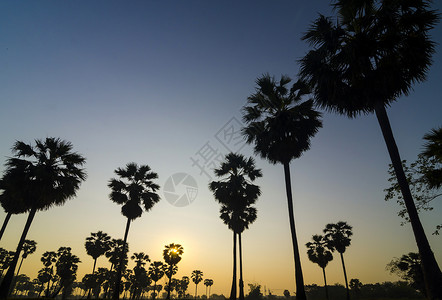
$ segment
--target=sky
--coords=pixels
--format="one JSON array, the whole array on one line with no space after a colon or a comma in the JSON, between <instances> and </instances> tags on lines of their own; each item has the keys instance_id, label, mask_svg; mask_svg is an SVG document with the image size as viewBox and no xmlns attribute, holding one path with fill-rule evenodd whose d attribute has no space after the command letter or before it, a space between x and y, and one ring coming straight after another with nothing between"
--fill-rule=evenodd
<instances>
[{"instance_id":1,"label":"sky","mask_svg":"<svg viewBox=\"0 0 442 300\"><path fill-rule=\"evenodd\" d=\"M295 78L298 71L297 61L310 49L300 38L319 13L330 15L329 1L260 1L94 1L90 2L0 1L0 172L16 140L32 143L36 139L59 137L73 143L75 151L87 157L86 169L88 176L75 197L62 206L37 213L27 237L37 242L37 251L24 261L21 271L34 279L41 266L41 254L67 245L81 260L78 271L78 280L92 270L93 259L85 253L84 242L91 232L104 231L114 238L123 238L126 221L120 206L110 201L108 183L115 176L114 170L131 162L149 165L159 176L161 201L131 224L128 240L130 252L146 252L153 261L162 259L164 244L179 243L185 248L177 277L189 276L194 269L203 271L204 277L213 279L212 293L229 295L232 274L232 233L219 218L219 207L208 188L208 183L214 179L213 168L230 150L254 157L264 176L257 181L263 192L257 202L258 218L243 235L243 248L245 284L256 283L274 294L295 290L293 261L282 165L271 164L254 155L252 147L244 144L237 132L241 127L241 109L255 89L255 79L267 72L277 78L283 74ZM324 112L323 127L313 139L311 149L291 164L295 217L305 283L323 285L321 269L307 259L305 244L327 224L343 220L354 226L351 245L344 254L348 276L369 283L399 280L384 268L392 259L417 249L410 225L400 226L399 204L384 201L384 189L388 187L388 155L375 115L368 115L353 119ZM412 162L423 149L422 136L432 128L441 126L442 50L438 45L427 81L417 85L409 96L400 98L387 110L402 158ZM433 211L421 213L421 218L436 259L442 265L442 237L430 235L441 221L442 204L438 199ZM9 250L15 249L26 220L26 215L12 216L0 246ZM326 270L328 283L345 284L339 258L336 254ZM442 44L442 30L439 24L432 32L433 41ZM187 191L189 195L184 205L170 204ZM173 181L185 176L188 185L178 185L173 192ZM99 257L97 267L111 267L106 258ZM434 8L441 9L442 3L434 2ZM6 216L2 210L0 220Z\"/></svg>"}]
</instances>

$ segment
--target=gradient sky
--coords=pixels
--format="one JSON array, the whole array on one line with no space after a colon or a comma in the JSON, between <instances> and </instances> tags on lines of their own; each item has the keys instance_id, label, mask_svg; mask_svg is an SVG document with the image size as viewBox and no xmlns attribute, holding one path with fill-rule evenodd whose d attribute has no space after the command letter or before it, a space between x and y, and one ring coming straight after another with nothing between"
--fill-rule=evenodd
<instances>
[{"instance_id":1,"label":"gradient sky","mask_svg":"<svg viewBox=\"0 0 442 300\"><path fill-rule=\"evenodd\" d=\"M76 197L60 207L37 213L27 238L37 240L37 251L25 261L21 270L34 279L41 266L40 257L44 251L55 251L61 246L70 246L82 260L78 272L78 281L92 269L92 258L86 255L83 242L90 233L101 230L116 238L122 238L126 222L118 206L110 201L107 184L115 169L131 161L148 165L159 174L158 184L162 187L171 175L182 172L191 175L198 183L198 194L194 202L185 207L176 207L167 202L161 189L162 200L150 211L132 223L128 238L130 253L144 251L154 260L161 260L164 245L174 242L183 244L184 252L177 277L188 275L197 268L215 281L211 292L228 294L231 282L232 234L219 218L219 207L207 187L209 180L191 161L208 142L222 156L229 152L217 138L229 121L241 120L241 108L254 90L256 78L267 72L278 77L284 73L294 78L298 71L297 62L309 48L299 39L319 13L330 14L329 1L262 1L94 1L90 2L20 1L0 1L0 129L0 172L15 140L28 142L47 137L60 137L73 143L74 149L86 157L88 178L82 185ZM383 189L387 187L389 157L375 116L369 115L352 120L336 115L324 114L324 126L313 140L311 150L291 164L295 214L305 283L323 285L321 268L307 260L305 244L329 222L346 221L355 228L352 243L345 254L348 276L369 283L398 280L384 268L393 258L417 249L409 225L401 226L396 202L385 202ZM282 166L270 164L257 157L255 162L264 172L258 183L263 191L257 203L258 219L243 236L245 283L258 283L279 295L285 289L294 292L294 270ZM411 96L399 98L388 111L402 158L412 161L422 149L422 136L432 128L441 126L442 52L439 46L426 82L416 86ZM430 235L441 220L442 205L439 199L433 211L420 214L438 263L442 266L442 237ZM14 251L27 216L13 216L0 246ZM327 268L329 284L344 283L339 258L337 254ZM442 43L442 30L440 24L432 33L435 42ZM98 258L98 267L110 267L105 257ZM245 146L239 152L253 156L251 146ZM442 4L436 0L434 7L441 10ZM0 221L6 215L0 211Z\"/></svg>"}]
</instances>

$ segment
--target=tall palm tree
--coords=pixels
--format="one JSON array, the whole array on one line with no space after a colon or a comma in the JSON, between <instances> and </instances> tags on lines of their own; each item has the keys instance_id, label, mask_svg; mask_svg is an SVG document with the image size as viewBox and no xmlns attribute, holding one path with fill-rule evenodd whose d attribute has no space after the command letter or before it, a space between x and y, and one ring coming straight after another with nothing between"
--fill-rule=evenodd
<instances>
[{"instance_id":1,"label":"tall palm tree","mask_svg":"<svg viewBox=\"0 0 442 300\"><path fill-rule=\"evenodd\" d=\"M18 276L24 259L26 259L28 256L36 251L36 245L37 245L36 241L32 240L29 240L25 239L22 250L22 258L18 268L16 276Z\"/></svg>"},{"instance_id":2,"label":"tall palm tree","mask_svg":"<svg viewBox=\"0 0 442 300\"><path fill-rule=\"evenodd\" d=\"M349 289L348 284L347 275L344 261L343 254L348 246L350 246L351 241L350 237L352 236L352 226L342 221L340 221L334 224L332 223L326 225L325 229L323 231L325 235L325 238L328 242L329 249L333 251L336 250L340 254L343 271L346 285L347 299L350 299Z\"/></svg>"},{"instance_id":3,"label":"tall palm tree","mask_svg":"<svg viewBox=\"0 0 442 300\"><path fill-rule=\"evenodd\" d=\"M99 231L95 233L91 233L91 236L86 238L85 246L87 254L91 256L94 260L93 268L92 270L92 274L95 272L96 264L98 258L106 253L106 252L110 250L110 247L111 237L107 234L101 231Z\"/></svg>"},{"instance_id":4,"label":"tall palm tree","mask_svg":"<svg viewBox=\"0 0 442 300\"><path fill-rule=\"evenodd\" d=\"M163 263L159 261L155 261L149 266L148 273L149 275L152 280L153 282L154 280L154 287L153 292L154 290L153 299L155 299L156 294L156 290L157 282L164 276Z\"/></svg>"},{"instance_id":5,"label":"tall palm tree","mask_svg":"<svg viewBox=\"0 0 442 300\"><path fill-rule=\"evenodd\" d=\"M213 280L211 279L206 279L204 280L204 284L206 287L206 295L207 299L210 299L210 289L213 284ZM207 292L207 288L209 288L209 292Z\"/></svg>"},{"instance_id":6,"label":"tall palm tree","mask_svg":"<svg viewBox=\"0 0 442 300\"><path fill-rule=\"evenodd\" d=\"M119 168L114 171L121 179L111 179L108 185L112 191L110 195L111 200L116 203L122 205L122 213L127 219L126 227L123 244L126 245L130 222L141 216L143 212L142 206L147 213L160 199L158 194L156 193L159 187L153 180L158 178L157 173L153 172L148 165L143 165L139 166L135 163L128 163L125 168ZM124 254L123 251L120 255L120 259L118 267L113 299L118 299L120 292L120 285Z\"/></svg>"},{"instance_id":7,"label":"tall palm tree","mask_svg":"<svg viewBox=\"0 0 442 300\"><path fill-rule=\"evenodd\" d=\"M85 163L85 158L79 154L72 151L73 147L71 143L57 138L47 138L44 140L35 140L35 146L17 140L12 149L15 157L7 159L5 176L13 175L21 178L21 185L7 185L4 192L14 200L19 202L21 207L25 207L29 214L13 260L0 286L0 300L6 299L8 295L17 263L25 240L35 214L39 210L44 210L56 205L62 205L69 199L74 197L80 186L81 182L85 180L86 176L85 170L81 168Z\"/></svg>"},{"instance_id":8,"label":"tall palm tree","mask_svg":"<svg viewBox=\"0 0 442 300\"><path fill-rule=\"evenodd\" d=\"M197 299L197 286L203 279L203 272L199 270L193 270L191 276L192 280L195 284L195 299Z\"/></svg>"},{"instance_id":9,"label":"tall palm tree","mask_svg":"<svg viewBox=\"0 0 442 300\"><path fill-rule=\"evenodd\" d=\"M141 253L134 253L131 257L131 259L135 261L136 265L136 267L143 267L146 263L151 261L148 255L143 252L139 252Z\"/></svg>"},{"instance_id":10,"label":"tall palm tree","mask_svg":"<svg viewBox=\"0 0 442 300\"><path fill-rule=\"evenodd\" d=\"M165 246L165 248L163 251L163 258L166 263L166 264L163 269L165 274L169 280L168 284L169 288L171 285L172 276L176 273L178 269L177 264L181 261L182 257L181 257L184 251L182 245L178 244L171 243L171 244ZM167 289L167 295L166 299L170 299L171 288Z\"/></svg>"},{"instance_id":11,"label":"tall palm tree","mask_svg":"<svg viewBox=\"0 0 442 300\"><path fill-rule=\"evenodd\" d=\"M424 135L424 139L428 142L423 146L425 146L423 154L426 158L435 160L435 161L439 166L439 168L430 169L425 173L425 177L427 181L430 188L439 189L442 185L442 127L437 129L433 129L428 133Z\"/></svg>"},{"instance_id":12,"label":"tall palm tree","mask_svg":"<svg viewBox=\"0 0 442 300\"><path fill-rule=\"evenodd\" d=\"M44 282L48 282L46 294L46 297L49 297L50 286L50 282L53 278L53 273L54 275L53 269L54 265L57 261L58 254L56 252L52 251L47 251L42 254L41 261L43 263L44 267L41 271L42 277L48 278L48 280Z\"/></svg>"},{"instance_id":13,"label":"tall palm tree","mask_svg":"<svg viewBox=\"0 0 442 300\"><path fill-rule=\"evenodd\" d=\"M243 155L231 153L226 155L225 160L218 169L214 170L216 176L220 178L220 181L213 181L209 184L209 188L213 193L215 198L222 206L220 212L220 216L223 221L233 232L234 245L233 258L233 278L230 299L236 299L236 237L239 236L240 270L240 280L239 284L240 290L240 300L244 299L242 268L241 233L252 223L256 220L256 208L252 207L261 193L259 186L252 184L253 181L262 176L261 170L256 168L253 158L246 159Z\"/></svg>"},{"instance_id":14,"label":"tall palm tree","mask_svg":"<svg viewBox=\"0 0 442 300\"><path fill-rule=\"evenodd\" d=\"M335 0L334 6L337 17L333 19L320 15L303 37L313 47L301 61L301 78L305 79L313 89L316 105L326 109L353 118L361 114L375 113L379 123L400 187L422 261L426 281L430 297L442 298L442 274L430 246L419 218L402 165L398 149L394 138L385 108L402 95L408 95L414 83L424 81L431 63L431 58L435 50L435 45L428 32L439 22L439 14L430 8L430 1L397 1L365 0L361 1Z\"/></svg>"},{"instance_id":15,"label":"tall palm tree","mask_svg":"<svg viewBox=\"0 0 442 300\"><path fill-rule=\"evenodd\" d=\"M296 295L298 299L306 299L301 265L294 218L290 173L290 162L299 157L310 148L310 140L322 126L321 114L313 109L313 100L302 101L310 91L305 83L299 80L289 90L287 86L292 80L286 76L282 76L278 83L270 75L266 74L256 80L257 86L256 92L248 97L248 103L243 109L243 119L247 126L243 130L247 143L254 144L255 152L273 164L280 163L284 166L286 191L288 204L289 218L294 255L296 287Z\"/></svg>"},{"instance_id":16,"label":"tall palm tree","mask_svg":"<svg viewBox=\"0 0 442 300\"><path fill-rule=\"evenodd\" d=\"M333 260L333 256L331 251L329 249L329 242L324 236L320 235L313 235L312 240L314 241L306 243L306 247L308 248L307 253L309 260L317 264L322 268L326 295L326 299L328 300L329 298L325 269L329 262Z\"/></svg>"}]
</instances>

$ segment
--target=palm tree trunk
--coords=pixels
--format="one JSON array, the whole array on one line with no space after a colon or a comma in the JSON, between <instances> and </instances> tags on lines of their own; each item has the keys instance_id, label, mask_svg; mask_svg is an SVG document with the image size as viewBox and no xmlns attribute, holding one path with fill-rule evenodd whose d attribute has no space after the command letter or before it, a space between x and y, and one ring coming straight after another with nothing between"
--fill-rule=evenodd
<instances>
[{"instance_id":1,"label":"palm tree trunk","mask_svg":"<svg viewBox=\"0 0 442 300\"><path fill-rule=\"evenodd\" d=\"M391 159L407 210L414 235L421 259L428 300L429 299L442 299L442 274L437 262L432 251L424 230L419 218L417 210L411 194L409 186L404 173L399 153L391 128L387 113L383 104L376 105L375 111Z\"/></svg>"},{"instance_id":2,"label":"palm tree trunk","mask_svg":"<svg viewBox=\"0 0 442 300\"><path fill-rule=\"evenodd\" d=\"M296 300L306 300L306 296L300 258L295 226L293 206L293 201L291 187L291 183L289 163L287 161L284 165L285 180L289 214L289 219L291 232L293 249L294 253L295 270L296 292Z\"/></svg>"},{"instance_id":3,"label":"palm tree trunk","mask_svg":"<svg viewBox=\"0 0 442 300\"><path fill-rule=\"evenodd\" d=\"M124 258L125 254L126 244L128 234L130 226L130 220L128 217L127 221L125 233L123 243L123 247L120 256L118 268L117 272L116 277L115 287L112 299L116 300L119 299L120 289L121 276Z\"/></svg>"},{"instance_id":4,"label":"palm tree trunk","mask_svg":"<svg viewBox=\"0 0 442 300\"><path fill-rule=\"evenodd\" d=\"M171 274L170 277L168 275L169 281L167 291L168 289L168 291L166 299L168 300L170 299L171 289L171 285L170 287L171 281L173 274Z\"/></svg>"},{"instance_id":5,"label":"palm tree trunk","mask_svg":"<svg viewBox=\"0 0 442 300\"><path fill-rule=\"evenodd\" d=\"M12 213L7 213L7 214L3 223L2 227L0 231L0 241L3 235L7 225L11 217Z\"/></svg>"},{"instance_id":6,"label":"palm tree trunk","mask_svg":"<svg viewBox=\"0 0 442 300\"><path fill-rule=\"evenodd\" d=\"M343 269L344 276L346 287L346 299L349 300L350 298L348 283L348 281L346 271L343 255L343 253L340 253L341 261Z\"/></svg>"},{"instance_id":7,"label":"palm tree trunk","mask_svg":"<svg viewBox=\"0 0 442 300\"><path fill-rule=\"evenodd\" d=\"M9 291L12 290L12 282L16 267L25 239L30 227L36 212L36 208L35 207L30 210L25 226L18 245L13 259L3 280L0 286L0 300L6 300L9 294Z\"/></svg>"},{"instance_id":8,"label":"palm tree trunk","mask_svg":"<svg viewBox=\"0 0 442 300\"><path fill-rule=\"evenodd\" d=\"M154 283L154 287L152 299L155 299L156 293L156 280Z\"/></svg>"},{"instance_id":9,"label":"palm tree trunk","mask_svg":"<svg viewBox=\"0 0 442 300\"><path fill-rule=\"evenodd\" d=\"M94 260L94 262L92 274L94 273L96 265L97 259L96 257ZM91 289L89 289L87 299L90 299L91 297Z\"/></svg>"},{"instance_id":10,"label":"palm tree trunk","mask_svg":"<svg viewBox=\"0 0 442 300\"><path fill-rule=\"evenodd\" d=\"M195 296L195 300L197 299L197 285L196 283Z\"/></svg>"},{"instance_id":11,"label":"palm tree trunk","mask_svg":"<svg viewBox=\"0 0 442 300\"><path fill-rule=\"evenodd\" d=\"M229 300L236 300L236 268L237 264L236 251L236 234L233 230L233 276L232 283L231 292Z\"/></svg>"},{"instance_id":12,"label":"palm tree trunk","mask_svg":"<svg viewBox=\"0 0 442 300\"><path fill-rule=\"evenodd\" d=\"M238 233L239 251L239 267L240 271L239 288L239 298L240 300L244 300L244 286L243 279L242 260L242 244L241 233Z\"/></svg>"},{"instance_id":13,"label":"palm tree trunk","mask_svg":"<svg viewBox=\"0 0 442 300\"><path fill-rule=\"evenodd\" d=\"M328 289L327 285L326 278L325 268L322 268L323 272L324 282L325 291L326 295L326 299L329 300L329 296Z\"/></svg>"},{"instance_id":14,"label":"palm tree trunk","mask_svg":"<svg viewBox=\"0 0 442 300\"><path fill-rule=\"evenodd\" d=\"M22 258L19 265L16 275L17 277L19 274L19 272L20 270L24 259L22 255Z\"/></svg>"}]
</instances>

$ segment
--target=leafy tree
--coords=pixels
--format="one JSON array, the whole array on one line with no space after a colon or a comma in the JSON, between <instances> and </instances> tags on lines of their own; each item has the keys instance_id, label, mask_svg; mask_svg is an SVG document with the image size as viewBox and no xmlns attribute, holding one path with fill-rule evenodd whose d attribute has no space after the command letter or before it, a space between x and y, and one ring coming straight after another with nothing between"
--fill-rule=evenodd
<instances>
[{"instance_id":1,"label":"leafy tree","mask_svg":"<svg viewBox=\"0 0 442 300\"><path fill-rule=\"evenodd\" d=\"M424 81L431 63L431 58L435 50L435 45L428 32L439 22L439 14L430 8L430 1L402 1L368 0L357 1L343 0L335 0L333 4L337 17L333 19L320 15L303 37L313 48L301 60L301 77L312 87L316 105L331 111L353 118L361 114L375 113L379 123L402 193L422 261L430 298L442 298L442 274L430 246L421 223L403 170L399 153L391 128L386 108L402 95L408 95L414 83Z\"/></svg>"},{"instance_id":2,"label":"leafy tree","mask_svg":"<svg viewBox=\"0 0 442 300\"><path fill-rule=\"evenodd\" d=\"M439 189L442 185L442 127L437 129L433 129L423 137L427 142L424 149L423 156L430 160L434 160L437 167L427 170L424 174L430 188L435 189Z\"/></svg>"},{"instance_id":3,"label":"leafy tree","mask_svg":"<svg viewBox=\"0 0 442 300\"><path fill-rule=\"evenodd\" d=\"M296 294L298 299L306 300L302 270L296 233L290 175L290 162L299 157L310 148L310 140L317 132L322 125L320 118L321 114L313 109L313 100L309 99L305 101L302 100L310 91L307 85L299 79L289 91L287 86L292 80L286 76L282 76L278 83L271 76L267 74L257 79L257 91L248 98L248 103L243 109L243 119L247 126L242 130L248 143L253 143L255 153L259 154L273 164L280 163L284 166L285 180L289 214L289 219L295 263Z\"/></svg>"},{"instance_id":4,"label":"leafy tree","mask_svg":"<svg viewBox=\"0 0 442 300\"><path fill-rule=\"evenodd\" d=\"M153 172L148 165L143 165L139 166L135 163L128 163L125 168L119 168L114 171L121 179L111 179L108 186L110 187L112 191L110 197L113 202L123 205L121 212L127 219L125 234L123 241L124 246L126 243L129 229L131 221L132 221L141 216L143 212L142 206L147 213L160 199L158 194L156 193L159 187L153 180L158 178L157 173ZM113 299L118 299L120 292L120 285L124 256L123 251L120 255L114 292Z\"/></svg>"},{"instance_id":5,"label":"leafy tree","mask_svg":"<svg viewBox=\"0 0 442 300\"><path fill-rule=\"evenodd\" d=\"M392 273L397 275L401 278L406 281L414 288L420 291L423 295L427 297L424 279L423 273L421 265L421 260L419 254L411 252L403 255L399 258L395 258L387 265L387 269Z\"/></svg>"},{"instance_id":6,"label":"leafy tree","mask_svg":"<svg viewBox=\"0 0 442 300\"><path fill-rule=\"evenodd\" d=\"M318 264L318 266L322 268L326 295L326 299L329 300L329 295L327 285L325 269L329 262L333 260L333 256L330 250L329 251L329 246L330 242L324 236L320 235L312 235L313 242L309 242L305 245L308 248L307 253L309 259L314 263Z\"/></svg>"},{"instance_id":7,"label":"leafy tree","mask_svg":"<svg viewBox=\"0 0 442 300\"><path fill-rule=\"evenodd\" d=\"M249 288L249 293L246 298L248 300L259 300L263 299L263 296L260 289L261 289L261 285L257 284L248 284Z\"/></svg>"},{"instance_id":8,"label":"leafy tree","mask_svg":"<svg viewBox=\"0 0 442 300\"><path fill-rule=\"evenodd\" d=\"M239 284L240 290L240 299L244 299L242 264L242 253L241 234L249 225L255 221L257 216L256 209L253 205L261 193L259 186L252 184L256 179L262 176L261 170L256 168L253 158L246 159L243 155L231 153L229 153L219 168L214 170L215 174L221 181L213 181L209 184L209 188L213 193L216 200L221 204L220 217L223 221L233 232L233 275L230 299L236 299L236 236L238 236L239 243L240 271L240 280Z\"/></svg>"},{"instance_id":9,"label":"leafy tree","mask_svg":"<svg viewBox=\"0 0 442 300\"><path fill-rule=\"evenodd\" d=\"M429 211L433 209L432 203L435 199L439 198L442 194L439 189L430 187L426 178L425 175L429 170L434 170L437 166L437 162L433 159L427 158L421 152L415 162L408 164L406 160L402 160L402 166L414 200L416 208L418 212L425 211ZM410 221L399 184L393 167L390 163L388 172L389 176L390 188L384 189L385 195L385 200L388 201L396 198L398 204L403 208L398 213L398 215L406 221L400 223L403 225ZM432 234L439 234L439 229L438 229Z\"/></svg>"},{"instance_id":10,"label":"leafy tree","mask_svg":"<svg viewBox=\"0 0 442 300\"><path fill-rule=\"evenodd\" d=\"M355 279L351 279L349 283L349 286L352 292L354 292L354 294L358 296L360 293L363 286L359 279L353 278Z\"/></svg>"},{"instance_id":11,"label":"leafy tree","mask_svg":"<svg viewBox=\"0 0 442 300\"><path fill-rule=\"evenodd\" d=\"M192 280L195 284L195 299L197 299L197 286L203 279L203 272L199 270L193 270L191 276Z\"/></svg>"},{"instance_id":12,"label":"leafy tree","mask_svg":"<svg viewBox=\"0 0 442 300\"><path fill-rule=\"evenodd\" d=\"M36 245L37 243L33 240L29 240L25 239L22 249L22 258L17 271L17 277L19 274L19 272L23 262L23 260L27 258L27 256L35 252L36 250Z\"/></svg>"},{"instance_id":13,"label":"leafy tree","mask_svg":"<svg viewBox=\"0 0 442 300\"><path fill-rule=\"evenodd\" d=\"M101 231L99 231L95 233L91 233L91 236L86 238L85 246L87 254L91 256L93 258L94 262L92 272L93 274L95 271L96 263L98 258L103 255L108 251L110 250L111 244L111 237L107 234Z\"/></svg>"},{"instance_id":14,"label":"leafy tree","mask_svg":"<svg viewBox=\"0 0 442 300\"><path fill-rule=\"evenodd\" d=\"M6 168L4 177L15 176L22 179L14 183L20 183L22 184L7 185L3 193L11 197L12 201L17 201L21 207L25 207L29 214L12 262L0 286L0 299L6 299L10 289L16 266L25 240L35 214L39 210L45 210L55 205L62 205L69 199L74 197L82 182L86 177L85 171L81 168L85 162L85 158L79 154L72 151L73 147L71 143L62 140L57 138L47 138L44 140L35 140L35 146L17 140L12 149L14 157L7 159Z\"/></svg>"},{"instance_id":15,"label":"leafy tree","mask_svg":"<svg viewBox=\"0 0 442 300\"><path fill-rule=\"evenodd\" d=\"M164 273L167 277L169 279L168 286L169 284L169 288L167 291L167 295L166 299L170 300L170 292L171 294L170 286L172 277L178 270L177 264L181 261L182 257L181 257L184 251L182 245L178 244L171 243L171 244L165 246L165 248L163 251L163 258L166 263L163 267Z\"/></svg>"},{"instance_id":16,"label":"leafy tree","mask_svg":"<svg viewBox=\"0 0 442 300\"><path fill-rule=\"evenodd\" d=\"M0 271L1 269L0 277L2 277L5 270L7 270L10 266L12 261L15 254L13 251L8 251L2 248L0 248Z\"/></svg>"},{"instance_id":17,"label":"leafy tree","mask_svg":"<svg viewBox=\"0 0 442 300\"><path fill-rule=\"evenodd\" d=\"M189 277L185 276L183 276L181 280L178 281L176 289L177 289L178 295L179 298L183 298L186 296L186 292L188 288L189 282L190 282Z\"/></svg>"},{"instance_id":18,"label":"leafy tree","mask_svg":"<svg viewBox=\"0 0 442 300\"><path fill-rule=\"evenodd\" d=\"M153 292L154 290L153 297L151 298L155 299L156 293L155 294L157 283L164 275L163 264L163 263L159 261L154 261L149 267L148 272L149 276L154 282L154 287Z\"/></svg>"}]
</instances>

